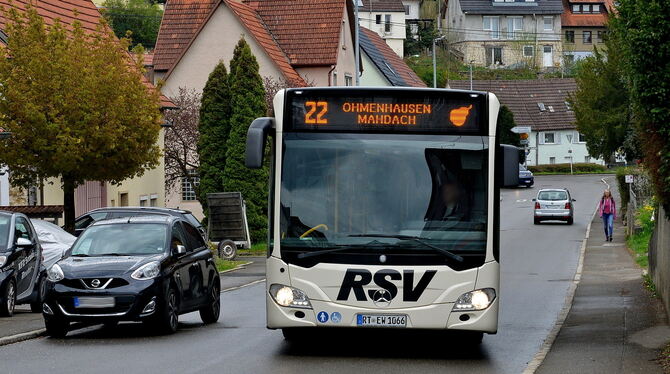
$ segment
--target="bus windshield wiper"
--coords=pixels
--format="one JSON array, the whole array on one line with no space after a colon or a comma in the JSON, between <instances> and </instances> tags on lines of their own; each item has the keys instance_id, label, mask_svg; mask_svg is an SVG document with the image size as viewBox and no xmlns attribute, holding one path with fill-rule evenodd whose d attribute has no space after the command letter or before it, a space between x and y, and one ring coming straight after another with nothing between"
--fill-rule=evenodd
<instances>
[{"instance_id":1,"label":"bus windshield wiper","mask_svg":"<svg viewBox=\"0 0 670 374\"><path fill-rule=\"evenodd\" d=\"M406 240L420 244L426 247L434 250L443 254L447 257L455 261L460 262L464 261L463 257L455 254L446 249L445 249L423 241L427 238L416 236L396 234L374 234L353 234L348 237L369 237L390 238L394 238L402 240Z\"/></svg>"},{"instance_id":2,"label":"bus windshield wiper","mask_svg":"<svg viewBox=\"0 0 670 374\"><path fill-rule=\"evenodd\" d=\"M365 244L334 245L318 251L302 252L296 256L301 259L306 258L317 256L330 253L342 251L353 249L370 248L388 247L388 245L379 242L373 241L373 242ZM380 246L379 244L384 244Z\"/></svg>"}]
</instances>

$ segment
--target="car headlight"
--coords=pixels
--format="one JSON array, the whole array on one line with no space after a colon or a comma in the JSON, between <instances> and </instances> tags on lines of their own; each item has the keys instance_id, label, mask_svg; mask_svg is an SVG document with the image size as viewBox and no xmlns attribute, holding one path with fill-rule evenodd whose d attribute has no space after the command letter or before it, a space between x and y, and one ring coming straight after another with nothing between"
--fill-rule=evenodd
<instances>
[{"instance_id":1,"label":"car headlight","mask_svg":"<svg viewBox=\"0 0 670 374\"><path fill-rule=\"evenodd\" d=\"M269 292L272 297L278 305L287 307L311 309L312 307L308 297L304 292L298 289L280 284L271 284Z\"/></svg>"},{"instance_id":2,"label":"car headlight","mask_svg":"<svg viewBox=\"0 0 670 374\"><path fill-rule=\"evenodd\" d=\"M495 290L492 288L485 288L465 293L458 298L453 308L453 311L477 311L485 309L493 302L496 296Z\"/></svg>"},{"instance_id":3,"label":"car headlight","mask_svg":"<svg viewBox=\"0 0 670 374\"><path fill-rule=\"evenodd\" d=\"M5 264L7 260L7 256L2 255L1 257L0 255L0 267L4 266L4 264Z\"/></svg>"},{"instance_id":4,"label":"car headlight","mask_svg":"<svg viewBox=\"0 0 670 374\"><path fill-rule=\"evenodd\" d=\"M159 275L160 271L160 264L157 260L146 264L134 271L131 275L132 278L138 280L147 280L155 278Z\"/></svg>"},{"instance_id":5,"label":"car headlight","mask_svg":"<svg viewBox=\"0 0 670 374\"><path fill-rule=\"evenodd\" d=\"M47 277L49 281L54 282L58 282L63 279L64 279L64 274L61 267L57 264L53 264L48 270L47 273Z\"/></svg>"}]
</instances>

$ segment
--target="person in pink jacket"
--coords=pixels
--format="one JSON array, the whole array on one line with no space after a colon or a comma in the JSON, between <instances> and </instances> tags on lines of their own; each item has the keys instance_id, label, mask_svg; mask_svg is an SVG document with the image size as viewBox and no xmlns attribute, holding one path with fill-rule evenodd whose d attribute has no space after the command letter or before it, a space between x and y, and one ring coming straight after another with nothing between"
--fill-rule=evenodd
<instances>
[{"instance_id":1,"label":"person in pink jacket","mask_svg":"<svg viewBox=\"0 0 670 374\"><path fill-rule=\"evenodd\" d=\"M610 190L605 190L599 204L599 210L600 216L603 219L604 229L606 237L606 241L612 241L613 229L613 223L616 216L616 206Z\"/></svg>"}]
</instances>

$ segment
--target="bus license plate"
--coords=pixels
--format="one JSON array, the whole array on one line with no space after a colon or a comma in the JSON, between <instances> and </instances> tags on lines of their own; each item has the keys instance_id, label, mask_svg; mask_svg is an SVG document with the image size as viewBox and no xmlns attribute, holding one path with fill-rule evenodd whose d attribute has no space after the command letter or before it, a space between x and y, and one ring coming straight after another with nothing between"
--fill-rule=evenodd
<instances>
[{"instance_id":1,"label":"bus license plate","mask_svg":"<svg viewBox=\"0 0 670 374\"><path fill-rule=\"evenodd\" d=\"M366 327L406 327L407 321L407 315L377 315L361 314L357 314L357 326Z\"/></svg>"},{"instance_id":2,"label":"bus license plate","mask_svg":"<svg viewBox=\"0 0 670 374\"><path fill-rule=\"evenodd\" d=\"M74 304L75 308L111 308L115 306L115 301L114 297L74 297Z\"/></svg>"}]
</instances>

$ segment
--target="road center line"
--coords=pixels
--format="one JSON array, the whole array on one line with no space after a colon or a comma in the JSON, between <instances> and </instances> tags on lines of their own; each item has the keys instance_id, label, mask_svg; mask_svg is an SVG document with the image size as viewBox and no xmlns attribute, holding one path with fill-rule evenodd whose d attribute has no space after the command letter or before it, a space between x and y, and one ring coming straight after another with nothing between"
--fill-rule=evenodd
<instances>
[{"instance_id":1,"label":"road center line","mask_svg":"<svg viewBox=\"0 0 670 374\"><path fill-rule=\"evenodd\" d=\"M228 292L243 288L257 284L264 282L265 282L266 279L264 278L262 279L256 280L242 285L228 288L222 290L221 293Z\"/></svg>"}]
</instances>

